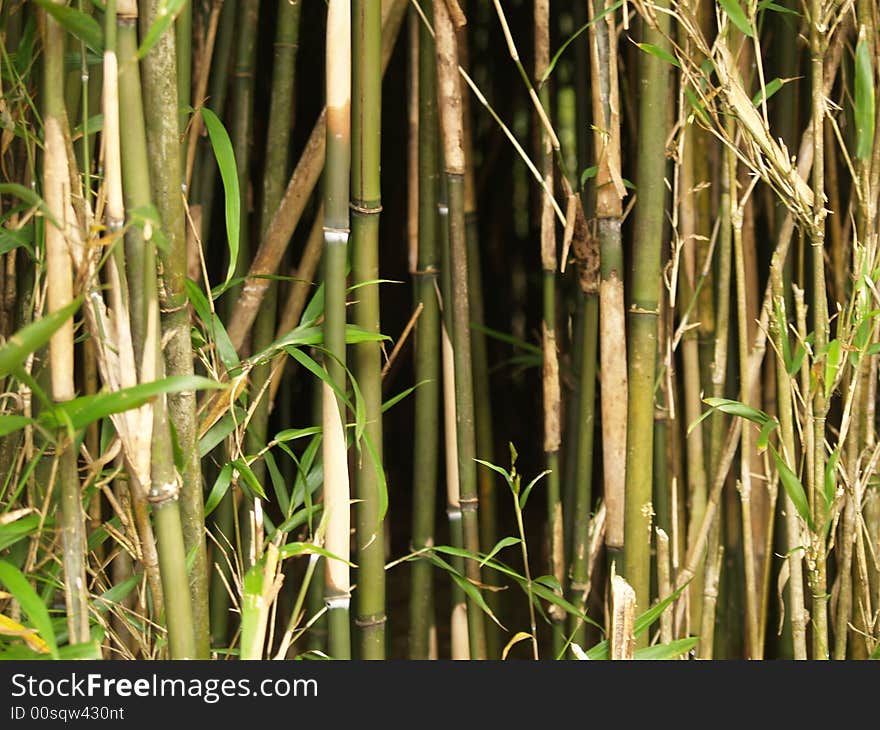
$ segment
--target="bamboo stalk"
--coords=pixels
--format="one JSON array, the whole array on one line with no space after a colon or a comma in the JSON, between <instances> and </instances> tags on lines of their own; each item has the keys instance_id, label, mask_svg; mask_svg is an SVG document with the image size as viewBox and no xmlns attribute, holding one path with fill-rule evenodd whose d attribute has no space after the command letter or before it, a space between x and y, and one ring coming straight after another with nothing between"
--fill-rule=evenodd
<instances>
[{"instance_id":1,"label":"bamboo stalk","mask_svg":"<svg viewBox=\"0 0 880 730\"><path fill-rule=\"evenodd\" d=\"M599 339L601 383L601 408L604 496L607 510L606 544L612 556L624 549L624 494L626 486L626 450L629 416L626 408L628 385L626 332L624 306L624 268L621 233L622 199L625 195L621 174L620 121L617 56L617 36L614 24L616 15L603 0L595 0L588 6L591 22L601 12L606 12L601 22L593 22L590 27L592 72L592 95L595 152L598 164L596 179L596 212L600 250L601 280L599 287L600 325ZM644 600L636 587L639 600Z\"/></svg>"},{"instance_id":2,"label":"bamboo stalk","mask_svg":"<svg viewBox=\"0 0 880 730\"><path fill-rule=\"evenodd\" d=\"M632 301L628 315L630 338L628 357L629 394L627 412L627 444L624 575L635 592L638 604L645 609L650 603L650 556L652 509L652 451L655 365L657 346L658 290L663 227L666 127L658 121L666 118L665 109L668 99L668 64L649 54L639 54L640 105L639 109L640 129L636 178L639 196L636 207L632 275ZM663 48L668 48L668 15L657 13L657 28L643 28L646 41ZM639 647L646 645L646 635L637 639Z\"/></svg>"},{"instance_id":3,"label":"bamboo stalk","mask_svg":"<svg viewBox=\"0 0 880 730\"><path fill-rule=\"evenodd\" d=\"M324 198L325 206L324 226L325 306L324 343L330 357L325 365L329 381L344 393L345 388L346 262L349 237L349 217L348 200L351 157L350 122L351 87L351 12L349 0L331 0L328 7L326 63L327 155ZM330 654L338 659L349 659L351 655L349 618L350 582L347 562L349 554L349 477L340 401L326 381L322 388L323 415L324 509L327 516L326 550L341 559L329 561L326 567L325 603L328 609Z\"/></svg>"},{"instance_id":4,"label":"bamboo stalk","mask_svg":"<svg viewBox=\"0 0 880 730\"><path fill-rule=\"evenodd\" d=\"M133 498L136 491L152 505L158 544L158 561L164 599L171 658L197 658L199 652L186 567L186 554L179 500L180 478L175 469L165 398L160 396L153 404L150 470L143 476L129 464ZM120 6L118 16L118 33L120 64L120 127L122 135L122 177L127 206L132 209L150 202L148 149L137 60L137 10L133 3L126 2ZM162 377L164 369L160 347L158 289L155 250L140 230L129 229L126 245L132 335L140 382L149 382Z\"/></svg>"},{"instance_id":5,"label":"bamboo stalk","mask_svg":"<svg viewBox=\"0 0 880 730\"><path fill-rule=\"evenodd\" d=\"M170 375L193 375L193 354L190 336L190 318L185 284L187 268L185 218L181 185L183 175L179 134L175 38L172 33L165 33L143 60L144 111L146 124L152 198L159 212L168 246L159 250L161 269L158 292L162 324L162 338L166 372ZM168 418L174 428L184 465L181 475L180 506L186 554L193 553L194 559L189 578L198 656L207 658L210 644L209 633L208 578L201 471L198 448L195 392L188 391L168 396ZM151 26L160 12L160 0L146 0L144 13L139 16L142 33Z\"/></svg>"},{"instance_id":6,"label":"bamboo stalk","mask_svg":"<svg viewBox=\"0 0 880 730\"><path fill-rule=\"evenodd\" d=\"M479 553L478 493L476 477L473 388L471 360L467 249L464 215L464 161L462 114L457 41L449 10L444 0L434 0L440 128L443 147L449 214L449 239L452 287L451 305L453 326L452 333L455 368L455 389L460 498L464 544L466 550L475 556ZM485 629L482 612L473 599L468 597L468 631L471 659L486 659ZM467 579L480 583L480 569L476 559L465 561Z\"/></svg>"},{"instance_id":7,"label":"bamboo stalk","mask_svg":"<svg viewBox=\"0 0 880 730\"><path fill-rule=\"evenodd\" d=\"M353 25L352 124L352 273L355 284L359 286L354 311L355 323L364 330L378 335L380 331L379 272L379 222L381 207L381 189L380 185L382 80L381 55L381 4L372 0L352 0ZM378 470L384 469L382 441L382 411L381 348L378 341L354 346L354 374L363 395L366 424L363 436L372 442L373 458L361 457L355 473L356 494L358 585L356 616L355 621L360 630L361 657L365 659L382 659L385 655L385 624L384 516L381 512L380 477Z\"/></svg>"},{"instance_id":8,"label":"bamboo stalk","mask_svg":"<svg viewBox=\"0 0 880 730\"><path fill-rule=\"evenodd\" d=\"M418 202L418 259L414 275L417 298L423 309L416 326L415 382L421 384L415 393L415 432L413 478L414 489L412 547L415 551L433 545L437 480L440 360L439 341L440 314L435 290L438 284L437 239L438 230L437 205L438 162L437 158L436 69L431 37L426 27L419 23L418 36ZM430 655L430 638L433 621L433 586L432 565L426 558L413 563L411 580L409 654L411 659L427 659Z\"/></svg>"},{"instance_id":9,"label":"bamboo stalk","mask_svg":"<svg viewBox=\"0 0 880 730\"><path fill-rule=\"evenodd\" d=\"M303 213L325 165L327 111L318 117L301 156L291 176L283 197L255 254L247 274L248 280L227 325L227 331L234 348L240 349L258 311L269 280L264 277L276 273L291 237ZM403 18L407 0L385 0L383 7L382 67L386 69Z\"/></svg>"},{"instance_id":10,"label":"bamboo stalk","mask_svg":"<svg viewBox=\"0 0 880 730\"><path fill-rule=\"evenodd\" d=\"M553 195L553 141L546 127L542 126L540 163L545 186L541 201L541 260L543 299L542 314L542 341L543 363L542 382L544 417L544 446L545 468L550 472L547 476L547 502L550 574L563 586L565 580L564 537L559 454L561 443L561 405L556 326L556 286L557 252ZM535 0L534 9L535 62L534 71L536 82L542 78L550 62L550 0ZM553 626L553 653L558 656L564 644L563 626L566 614L559 606L551 605L548 610ZM541 104L549 118L549 85L544 85L540 91Z\"/></svg>"},{"instance_id":11,"label":"bamboo stalk","mask_svg":"<svg viewBox=\"0 0 880 730\"><path fill-rule=\"evenodd\" d=\"M69 306L73 299L73 267L69 229L55 224L76 224L69 220L70 193L67 151L64 136L67 123L64 101L64 30L49 14L43 15L44 29L43 123L45 151L43 165L43 183L46 205L53 219L47 221L45 231L47 298L47 312L52 313ZM60 430L56 436L56 456L59 461L58 474L60 497L60 515L67 625L71 644L82 643L89 639L88 596L85 565L86 545L84 515L74 446ZM57 403L75 398L74 373L74 327L71 317L52 336L49 347L49 359L52 397Z\"/></svg>"},{"instance_id":12,"label":"bamboo stalk","mask_svg":"<svg viewBox=\"0 0 880 730\"><path fill-rule=\"evenodd\" d=\"M824 138L823 129L826 110L823 83L823 65L826 51L823 22L820 17L823 9L820 0L811 0L809 40L811 59L811 115L813 131L813 162L812 169L813 217L809 231L812 255L813 283L814 350L820 363L825 360L829 336L829 324L824 260L825 220L826 215L824 190L825 162ZM812 549L811 561L814 565L811 570L812 610L811 614L813 659L828 659L828 630L825 540ZM813 456L811 489L814 518L820 514L818 495L824 483L825 473L825 430L827 411L824 377L819 377L813 393Z\"/></svg>"}]
</instances>

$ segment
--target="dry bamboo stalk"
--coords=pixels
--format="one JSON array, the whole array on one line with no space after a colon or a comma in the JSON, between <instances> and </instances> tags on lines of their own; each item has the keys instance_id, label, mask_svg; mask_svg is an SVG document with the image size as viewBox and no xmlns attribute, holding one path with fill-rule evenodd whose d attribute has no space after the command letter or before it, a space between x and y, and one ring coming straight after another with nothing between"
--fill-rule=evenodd
<instances>
[{"instance_id":1,"label":"dry bamboo stalk","mask_svg":"<svg viewBox=\"0 0 880 730\"><path fill-rule=\"evenodd\" d=\"M636 594L632 588L621 576L613 575L611 581L612 599L612 608L609 659L614 660L634 660L635 639L634 627L636 600Z\"/></svg>"}]
</instances>

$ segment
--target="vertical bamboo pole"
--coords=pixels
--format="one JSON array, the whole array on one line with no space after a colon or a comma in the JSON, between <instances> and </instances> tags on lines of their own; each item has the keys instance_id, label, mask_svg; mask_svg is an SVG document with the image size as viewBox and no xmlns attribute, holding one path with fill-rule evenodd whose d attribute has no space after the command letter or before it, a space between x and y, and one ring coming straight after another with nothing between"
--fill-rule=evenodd
<instances>
[{"instance_id":1,"label":"vertical bamboo pole","mask_svg":"<svg viewBox=\"0 0 880 730\"><path fill-rule=\"evenodd\" d=\"M64 102L64 29L46 12L44 16L44 39L43 114L45 150L43 166L44 196L47 207L54 220L46 220L45 236L47 294L47 312L52 313L70 305L73 299L73 273L69 231L57 225L69 220L70 188L66 146L64 136L67 123ZM57 434L56 457L59 461L57 472L60 495L60 516L65 590L64 594L70 643L77 644L89 639L88 609L85 564L86 546L84 514L74 445L61 429ZM75 398L74 373L74 329L71 317L52 336L49 347L51 394L56 403Z\"/></svg>"},{"instance_id":2,"label":"vertical bamboo pole","mask_svg":"<svg viewBox=\"0 0 880 730\"><path fill-rule=\"evenodd\" d=\"M460 500L464 547L475 556L479 551L478 502L476 475L470 335L470 310L467 273L468 269L464 213L464 179L465 165L463 143L462 111L457 44L454 27L445 0L434 0L441 137L443 144L449 214L449 233L453 299L445 306L451 306L453 323L453 351L455 366L455 384ZM486 659L485 629L482 612L473 600L469 597L467 615L471 659ZM480 568L475 558L466 561L466 576L472 581L480 583Z\"/></svg>"},{"instance_id":3,"label":"vertical bamboo pole","mask_svg":"<svg viewBox=\"0 0 880 730\"><path fill-rule=\"evenodd\" d=\"M325 207L324 228L325 304L324 343L329 355L326 365L329 380L345 392L346 263L349 234L349 208L351 67L351 21L349 0L330 0L328 8L326 44L326 85L327 125L324 203ZM325 573L325 601L329 611L329 653L339 660L351 658L349 615L350 598L349 557L350 498L346 442L343 426L341 403L329 385L324 383L322 389L323 414L324 508L327 518L326 549L340 559L328 560Z\"/></svg>"},{"instance_id":4,"label":"vertical bamboo pole","mask_svg":"<svg viewBox=\"0 0 880 730\"><path fill-rule=\"evenodd\" d=\"M665 111L669 96L669 64L652 55L643 52L639 57L639 134L636 175L638 194L633 244L632 297L628 315L630 339L628 357L629 394L628 401L624 576L635 591L637 602L643 611L650 605L650 555L652 510L652 443L654 403L653 398L657 344L658 292L663 234L665 149L666 137ZM643 27L643 38L660 48L668 48L669 20L664 12L656 12L657 28ZM647 637L645 633L636 642L646 645Z\"/></svg>"},{"instance_id":5,"label":"vertical bamboo pole","mask_svg":"<svg viewBox=\"0 0 880 730\"><path fill-rule=\"evenodd\" d=\"M621 233L622 199L626 194L621 175L620 107L617 56L616 14L604 0L594 0L589 6L591 25L592 96L595 152L598 166L596 181L596 215L598 222L601 279L599 287L600 325L599 336L604 497L607 510L606 545L612 558L616 559L624 548L625 538L624 520L629 418L625 405L628 398L627 342L624 307L624 266ZM637 600L646 602L636 586ZM599 13L606 13L600 22L595 20ZM651 123L656 128L656 116Z\"/></svg>"},{"instance_id":6,"label":"vertical bamboo pole","mask_svg":"<svg viewBox=\"0 0 880 730\"><path fill-rule=\"evenodd\" d=\"M196 635L194 614L186 568L187 560L180 505L180 477L176 472L165 397L158 397L153 404L151 449L152 455L149 483L133 484L140 479L130 467L132 490L139 489L152 505L158 545L158 560L164 598L170 657L176 659L204 657ZM137 8L135 3L125 0L118 6L118 36L120 63L120 124L122 148L122 177L127 207L132 208L147 205L151 201L147 137L137 59ZM153 245L139 232L126 239L126 252L133 338L141 382L150 382L164 376L164 366L161 350L156 254Z\"/></svg>"},{"instance_id":7,"label":"vertical bamboo pole","mask_svg":"<svg viewBox=\"0 0 880 730\"><path fill-rule=\"evenodd\" d=\"M433 545L437 477L440 361L439 338L440 315L436 293L438 283L437 240L438 229L437 210L438 161L437 156L436 63L430 33L423 23L419 23L418 40L418 255L415 279L418 301L423 308L416 326L415 383L421 383L415 393L414 496L412 549L417 550ZM411 659L428 659L430 654L430 636L433 612L433 566L426 558L413 563L411 584L409 654ZM432 17L430 4L423 9Z\"/></svg>"},{"instance_id":8,"label":"vertical bamboo pole","mask_svg":"<svg viewBox=\"0 0 880 730\"><path fill-rule=\"evenodd\" d=\"M354 281L359 287L354 308L355 321L365 331L380 334L379 269L379 222L381 207L381 188L380 184L382 80L381 55L381 3L377 0L352 0L353 37L352 52L354 60L352 78L352 272ZM384 517L381 513L380 480L378 470L383 469L382 422L381 348L378 342L360 344L354 347L355 375L364 399L366 425L363 436L371 441L376 461L362 453L355 476L356 494L358 586L355 622L360 630L361 657L365 659L382 659L385 655L385 624Z\"/></svg>"},{"instance_id":9,"label":"vertical bamboo pole","mask_svg":"<svg viewBox=\"0 0 880 730\"><path fill-rule=\"evenodd\" d=\"M542 317L542 339L543 361L542 383L544 415L544 444L545 466L549 473L547 477L547 499L550 572L561 586L565 583L564 538L559 454L561 442L561 404L556 329L556 277L557 263L556 224L553 206L553 144L547 129L541 125L541 171L545 185L541 205L541 259L543 296ZM534 39L535 51L534 74L538 85L550 63L550 0L534 0ZM561 651L565 640L563 633L565 613L559 606L551 605L548 610L553 626L553 652L555 657ZM545 83L540 92L541 104L549 118L550 97L549 88Z\"/></svg>"},{"instance_id":10,"label":"vertical bamboo pole","mask_svg":"<svg viewBox=\"0 0 880 730\"><path fill-rule=\"evenodd\" d=\"M810 241L812 256L813 286L814 350L820 363L824 360L829 339L829 324L824 261L825 220L826 214L824 189L825 159L823 128L826 110L823 86L823 67L826 45L824 26L821 18L823 7L821 0L811 0L809 38L811 61L811 106L813 137L813 165L812 169L813 217L810 228ZM815 539L811 557L812 625L813 659L827 659L829 654L825 542L824 538ZM818 496L824 485L826 457L825 450L825 428L827 413L824 377L819 377L813 392L813 424L812 505L815 519L822 513Z\"/></svg>"},{"instance_id":11,"label":"vertical bamboo pole","mask_svg":"<svg viewBox=\"0 0 880 730\"><path fill-rule=\"evenodd\" d=\"M173 33L166 31L143 60L144 111L146 124L152 198L159 212L168 246L158 252L161 264L158 295L162 322L162 338L166 372L170 375L193 375L193 355L190 334L190 315L185 287L187 260L184 207L181 186L183 178L180 143L175 40ZM198 656L207 658L209 650L208 570L205 539L203 493L199 453L195 392L186 391L168 397L168 417L174 428L184 465L181 475L180 506L186 552L194 555L190 580ZM142 32L151 26L161 11L160 0L144 0L144 12L139 15Z\"/></svg>"}]
</instances>

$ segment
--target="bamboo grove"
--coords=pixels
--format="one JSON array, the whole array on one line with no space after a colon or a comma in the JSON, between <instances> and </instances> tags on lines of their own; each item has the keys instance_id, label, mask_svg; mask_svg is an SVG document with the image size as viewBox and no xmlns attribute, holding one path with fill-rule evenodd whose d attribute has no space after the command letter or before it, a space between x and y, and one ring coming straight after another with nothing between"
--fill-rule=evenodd
<instances>
[{"instance_id":1,"label":"bamboo grove","mask_svg":"<svg viewBox=\"0 0 880 730\"><path fill-rule=\"evenodd\" d=\"M880 446L877 411L880 352L878 4L862 0L0 0L0 658L347 659L863 659L880 657Z\"/></svg>"}]
</instances>

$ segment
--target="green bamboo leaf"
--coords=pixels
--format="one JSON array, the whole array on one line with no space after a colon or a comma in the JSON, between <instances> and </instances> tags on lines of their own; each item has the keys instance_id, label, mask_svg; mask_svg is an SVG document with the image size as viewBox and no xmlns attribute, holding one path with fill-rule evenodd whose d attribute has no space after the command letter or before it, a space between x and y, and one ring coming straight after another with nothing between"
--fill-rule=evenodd
<instances>
[{"instance_id":1,"label":"green bamboo leaf","mask_svg":"<svg viewBox=\"0 0 880 730\"><path fill-rule=\"evenodd\" d=\"M103 33L101 27L95 19L71 6L57 4L49 0L34 0L34 2L42 8L57 21L60 26L84 43L97 53L103 53L104 49Z\"/></svg>"},{"instance_id":2,"label":"green bamboo leaf","mask_svg":"<svg viewBox=\"0 0 880 730\"><path fill-rule=\"evenodd\" d=\"M829 398L834 388L841 361L841 345L839 339L833 339L828 345L828 349L826 354L824 380L825 395L826 399Z\"/></svg>"},{"instance_id":3,"label":"green bamboo leaf","mask_svg":"<svg viewBox=\"0 0 880 730\"><path fill-rule=\"evenodd\" d=\"M199 440L198 448L200 457L203 458L235 430L236 426L244 422L245 415L242 409L235 407L235 413L227 413L204 434Z\"/></svg>"},{"instance_id":4,"label":"green bamboo leaf","mask_svg":"<svg viewBox=\"0 0 880 730\"><path fill-rule=\"evenodd\" d=\"M225 367L230 371L241 363L224 326L216 312L212 310L208 299L196 282L187 277L185 284L188 297L198 316L204 324L217 349L219 355Z\"/></svg>"},{"instance_id":5,"label":"green bamboo leaf","mask_svg":"<svg viewBox=\"0 0 880 730\"><path fill-rule=\"evenodd\" d=\"M248 464L244 459L237 459L232 462L233 468L237 470L239 475L247 486L263 500L267 499L264 489Z\"/></svg>"},{"instance_id":6,"label":"green bamboo leaf","mask_svg":"<svg viewBox=\"0 0 880 730\"><path fill-rule=\"evenodd\" d=\"M672 641L666 644L660 644L636 650L633 657L637 660L670 660L675 659L688 652L695 647L699 640L699 637L688 637Z\"/></svg>"},{"instance_id":7,"label":"green bamboo leaf","mask_svg":"<svg viewBox=\"0 0 880 730\"><path fill-rule=\"evenodd\" d=\"M395 405L403 400L416 390L419 387L429 382L429 380L422 380L420 382L383 402L380 412L384 413Z\"/></svg>"},{"instance_id":8,"label":"green bamboo leaf","mask_svg":"<svg viewBox=\"0 0 880 730\"><path fill-rule=\"evenodd\" d=\"M80 397L56 405L52 411L47 411L40 415L39 422L51 429L67 426L77 430L105 417L139 407L160 395L208 389L224 389L225 385L201 376L181 376L172 376L113 392L104 392Z\"/></svg>"},{"instance_id":9,"label":"green bamboo leaf","mask_svg":"<svg viewBox=\"0 0 880 730\"><path fill-rule=\"evenodd\" d=\"M517 489L511 475L506 470L501 467L484 460L478 459L474 459L475 462L492 470L503 476L514 494L517 494Z\"/></svg>"},{"instance_id":10,"label":"green bamboo leaf","mask_svg":"<svg viewBox=\"0 0 880 730\"><path fill-rule=\"evenodd\" d=\"M27 426L32 423L32 419L24 416L14 415L8 414L10 415L0 415L0 437L8 435Z\"/></svg>"},{"instance_id":11,"label":"green bamboo leaf","mask_svg":"<svg viewBox=\"0 0 880 730\"><path fill-rule=\"evenodd\" d=\"M776 93L780 90L785 82L779 78L775 78L766 84L763 90L759 90L752 99L753 106L757 107L761 105L764 101L768 100Z\"/></svg>"},{"instance_id":12,"label":"green bamboo leaf","mask_svg":"<svg viewBox=\"0 0 880 730\"><path fill-rule=\"evenodd\" d=\"M53 658L58 658L58 650L55 632L46 606L20 570L10 563L4 560L0 560L0 581L15 599L26 614L39 635L47 644Z\"/></svg>"},{"instance_id":13,"label":"green bamboo leaf","mask_svg":"<svg viewBox=\"0 0 880 730\"><path fill-rule=\"evenodd\" d=\"M864 36L864 28L862 28L855 55L855 76L854 115L856 126L856 158L864 160L869 159L872 153L875 130L875 104L874 75L870 48Z\"/></svg>"},{"instance_id":14,"label":"green bamboo leaf","mask_svg":"<svg viewBox=\"0 0 880 730\"><path fill-rule=\"evenodd\" d=\"M96 609L103 613L107 611L112 606L120 604L140 582L142 578L142 573L135 573L119 583L113 586L98 597L94 604Z\"/></svg>"},{"instance_id":15,"label":"green bamboo leaf","mask_svg":"<svg viewBox=\"0 0 880 730\"><path fill-rule=\"evenodd\" d=\"M778 427L778 422L776 419L772 419L763 424L760 431L756 444L760 452L766 449L769 443L769 438L772 433Z\"/></svg>"},{"instance_id":16,"label":"green bamboo leaf","mask_svg":"<svg viewBox=\"0 0 880 730\"><path fill-rule=\"evenodd\" d=\"M220 288L221 293L228 287L236 269L238 258L240 235L240 210L241 200L235 159L232 144L225 128L216 114L206 107L202 107L201 112L207 130L220 172L224 189L226 226L229 251L229 262L225 279Z\"/></svg>"},{"instance_id":17,"label":"green bamboo leaf","mask_svg":"<svg viewBox=\"0 0 880 730\"><path fill-rule=\"evenodd\" d=\"M222 468L205 502L204 510L204 514L206 518L213 512L220 503L228 490L231 483L232 473L232 463L227 463Z\"/></svg>"},{"instance_id":18,"label":"green bamboo leaf","mask_svg":"<svg viewBox=\"0 0 880 730\"><path fill-rule=\"evenodd\" d=\"M156 17L144 37L137 54L138 60L142 60L156 44L164 33L171 28L178 14L182 11L186 4L187 0L161 0L158 8Z\"/></svg>"},{"instance_id":19,"label":"green bamboo leaf","mask_svg":"<svg viewBox=\"0 0 880 730\"><path fill-rule=\"evenodd\" d=\"M40 526L40 516L35 514L30 514L8 524L0 525L0 551L4 551L11 546L34 533ZM50 528L52 525L47 523L45 527Z\"/></svg>"},{"instance_id":20,"label":"green bamboo leaf","mask_svg":"<svg viewBox=\"0 0 880 730\"><path fill-rule=\"evenodd\" d=\"M720 4L729 18L738 29L745 35L749 37L754 37L754 32L747 16L739 4L737 0L719 0Z\"/></svg>"},{"instance_id":21,"label":"green bamboo leaf","mask_svg":"<svg viewBox=\"0 0 880 730\"><path fill-rule=\"evenodd\" d=\"M480 567L484 567L486 563L494 557L498 552L507 547L518 544L522 542L519 538L510 536L500 539L489 553L480 562Z\"/></svg>"},{"instance_id":22,"label":"green bamboo leaf","mask_svg":"<svg viewBox=\"0 0 880 730\"><path fill-rule=\"evenodd\" d=\"M676 67L680 67L680 65L676 58L667 50L659 46L648 43L636 43L635 45L643 51L659 59Z\"/></svg>"},{"instance_id":23,"label":"green bamboo leaf","mask_svg":"<svg viewBox=\"0 0 880 730\"><path fill-rule=\"evenodd\" d=\"M781 481L785 490L798 513L811 529L815 529L810 510L809 505L803 485L795 473L790 469L774 447L770 446L779 475Z\"/></svg>"},{"instance_id":24,"label":"green bamboo leaf","mask_svg":"<svg viewBox=\"0 0 880 730\"><path fill-rule=\"evenodd\" d=\"M289 518L280 524L277 529L281 532L288 533L292 532L301 526L311 521L314 517L322 512L323 506L320 504L314 504L299 510L298 510Z\"/></svg>"},{"instance_id":25,"label":"green bamboo leaf","mask_svg":"<svg viewBox=\"0 0 880 730\"><path fill-rule=\"evenodd\" d=\"M63 660L99 660L103 659L101 647L101 642L97 639L92 639L86 642L70 645L66 645L60 648L58 652L58 659Z\"/></svg>"},{"instance_id":26,"label":"green bamboo leaf","mask_svg":"<svg viewBox=\"0 0 880 730\"><path fill-rule=\"evenodd\" d=\"M440 558L435 554L429 552L428 557L434 564L440 567L447 572L462 591L495 623L504 630L506 630L486 602L481 592L477 587L458 572L448 563Z\"/></svg>"},{"instance_id":27,"label":"green bamboo leaf","mask_svg":"<svg viewBox=\"0 0 880 730\"><path fill-rule=\"evenodd\" d=\"M758 5L758 11L768 10L779 13L784 14L792 15L799 18L801 14L794 10L778 4L772 0L761 0Z\"/></svg>"},{"instance_id":28,"label":"green bamboo leaf","mask_svg":"<svg viewBox=\"0 0 880 730\"><path fill-rule=\"evenodd\" d=\"M322 433L322 428L319 426L312 426L303 428L287 429L278 432L272 440L273 444L282 443Z\"/></svg>"},{"instance_id":29,"label":"green bamboo leaf","mask_svg":"<svg viewBox=\"0 0 880 730\"><path fill-rule=\"evenodd\" d=\"M835 449L827 460L824 478L824 485L823 495L825 502L825 514L827 515L832 508L837 489L837 481L835 476L837 464L839 460L840 454L839 449Z\"/></svg>"},{"instance_id":30,"label":"green bamboo leaf","mask_svg":"<svg viewBox=\"0 0 880 730\"><path fill-rule=\"evenodd\" d=\"M552 472L549 470L545 470L532 479L523 491L519 499L519 508L524 511L526 503L533 488L537 483L541 479Z\"/></svg>"},{"instance_id":31,"label":"green bamboo leaf","mask_svg":"<svg viewBox=\"0 0 880 730\"><path fill-rule=\"evenodd\" d=\"M296 541L282 546L279 550L279 555L281 559L285 559L305 554L314 554L322 556L329 560L333 560L345 562L350 567L357 568L356 564L349 561L344 561L340 556L336 555L317 545L310 543Z\"/></svg>"},{"instance_id":32,"label":"green bamboo leaf","mask_svg":"<svg viewBox=\"0 0 880 730\"><path fill-rule=\"evenodd\" d=\"M689 101L697 116L704 125L711 128L711 122L703 104L692 89L686 87L684 91L686 97Z\"/></svg>"},{"instance_id":33,"label":"green bamboo leaf","mask_svg":"<svg viewBox=\"0 0 880 730\"><path fill-rule=\"evenodd\" d=\"M34 250L33 245L35 229L33 224L29 224L19 229L14 229L0 228L0 254L4 254L9 252L18 248L22 248L26 249L32 259L34 258Z\"/></svg>"},{"instance_id":34,"label":"green bamboo leaf","mask_svg":"<svg viewBox=\"0 0 880 730\"><path fill-rule=\"evenodd\" d=\"M708 397L703 399L706 404L715 409L727 414L740 417L753 422L761 426L772 420L770 416L764 412L737 401L723 398L713 397Z\"/></svg>"},{"instance_id":35,"label":"green bamboo leaf","mask_svg":"<svg viewBox=\"0 0 880 730\"><path fill-rule=\"evenodd\" d=\"M0 377L5 377L19 368L29 355L47 344L53 334L78 310L82 299L77 296L70 304L27 325L11 336L5 345L0 350Z\"/></svg>"}]
</instances>

